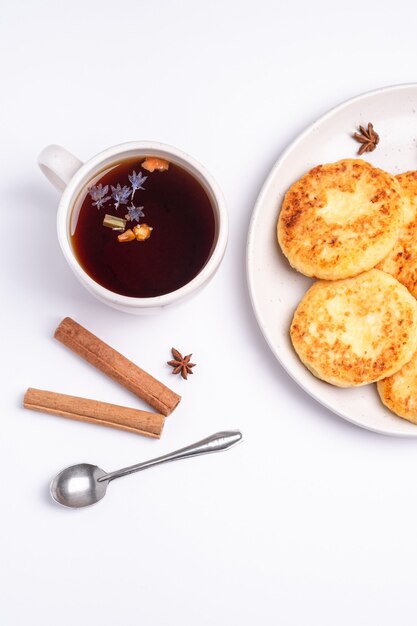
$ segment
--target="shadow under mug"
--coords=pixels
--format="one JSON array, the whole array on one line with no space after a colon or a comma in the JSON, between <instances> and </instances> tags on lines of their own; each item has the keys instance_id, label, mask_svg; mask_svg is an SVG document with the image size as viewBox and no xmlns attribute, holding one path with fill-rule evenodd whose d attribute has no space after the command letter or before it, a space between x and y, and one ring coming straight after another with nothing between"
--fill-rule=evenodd
<instances>
[{"instance_id":1,"label":"shadow under mug","mask_svg":"<svg viewBox=\"0 0 417 626\"><path fill-rule=\"evenodd\" d=\"M218 185L204 167L188 154L174 147L157 142L147 141L134 141L114 146L103 151L84 163L62 147L57 145L49 145L41 152L38 158L39 167L48 179L62 194L58 209L57 220L58 239L64 256L72 270L83 285L97 298L104 303L121 311L133 314L153 313L191 297L211 279L217 270L224 255L228 236L228 217L224 197ZM145 298L139 298L120 295L105 288L91 278L85 271L78 261L71 244L70 235L71 214L78 195L94 176L111 164L126 159L138 157L145 157L150 155L162 158L176 164L191 174L204 188L210 200L213 210L215 222L215 237L212 252L206 263L192 280L180 288L164 295Z\"/></svg>"}]
</instances>

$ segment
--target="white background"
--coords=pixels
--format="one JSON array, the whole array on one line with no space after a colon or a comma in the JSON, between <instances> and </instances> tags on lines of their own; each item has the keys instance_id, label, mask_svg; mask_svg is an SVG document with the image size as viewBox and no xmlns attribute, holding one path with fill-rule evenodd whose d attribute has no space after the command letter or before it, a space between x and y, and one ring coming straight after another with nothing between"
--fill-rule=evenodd
<instances>
[{"instance_id":1,"label":"white background","mask_svg":"<svg viewBox=\"0 0 417 626\"><path fill-rule=\"evenodd\" d=\"M252 313L245 280L245 242L250 215L262 182L285 145L318 116L347 98L380 86L413 81L417 75L417 7L411 2L301 2L211 2L152 0L15 2L2 0L0 31L1 96L0 101L1 312L0 527L0 621L3 626L124 626L205 625L362 626L415 625L417 604L417 441L384 437L349 425L308 398L287 376L267 348ZM75 279L62 257L56 239L55 215L59 196L37 169L36 154L48 143L60 143L84 160L110 145L133 139L153 139L173 144L191 153L211 171L224 191L230 212L230 240L224 262L212 283L194 299L157 317L136 318L114 311L94 300ZM23 392L29 385L134 406L146 406L51 339L55 327L66 314L73 317L183 395L181 406L168 420L160 441L22 410ZM80 461L94 462L109 470L161 454L224 428L241 428L246 442L229 452L156 468L112 484L105 500L94 508L73 512L55 506L48 497L48 480L63 466ZM172 376L165 363L172 345L195 356L195 375L187 382Z\"/></svg>"}]
</instances>

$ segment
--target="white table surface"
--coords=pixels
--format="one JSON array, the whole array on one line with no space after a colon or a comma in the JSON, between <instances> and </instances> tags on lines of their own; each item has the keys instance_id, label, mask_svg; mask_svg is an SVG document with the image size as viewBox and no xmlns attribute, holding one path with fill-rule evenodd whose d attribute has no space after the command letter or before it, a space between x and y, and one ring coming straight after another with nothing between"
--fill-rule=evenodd
<instances>
[{"instance_id":1,"label":"white table surface","mask_svg":"<svg viewBox=\"0 0 417 626\"><path fill-rule=\"evenodd\" d=\"M0 459L0 623L4 626L126 626L201 625L365 626L412 625L416 624L417 502L417 441L384 437L355 427L328 412L298 389L269 352L251 311L244 268L247 229L254 202L265 177L285 145L309 123L337 103L366 90L416 80L417 8L413 2L290 2L218 2L120 0L114 3L82 0L17 2L2 0L0 30L1 98L0 192L2 305ZM55 234L55 211L59 196L37 169L36 154L48 143L60 143L84 160L107 146L133 139L156 139L185 149L206 165L224 190L230 213L230 239L225 259L215 279L196 298L160 316L137 318L114 311L94 300L75 279L61 255ZM73 317L183 395L181 406L168 420L160 441L22 410L23 390L31 386L140 407L144 405L51 339L55 327L66 314ZM118 481L98 506L75 512L56 507L48 497L48 480L63 466L80 461L92 462L110 470L160 454L224 428L241 428L246 442L230 452L172 464ZM188 383L172 375L165 364L171 345L195 355L195 375Z\"/></svg>"}]
</instances>

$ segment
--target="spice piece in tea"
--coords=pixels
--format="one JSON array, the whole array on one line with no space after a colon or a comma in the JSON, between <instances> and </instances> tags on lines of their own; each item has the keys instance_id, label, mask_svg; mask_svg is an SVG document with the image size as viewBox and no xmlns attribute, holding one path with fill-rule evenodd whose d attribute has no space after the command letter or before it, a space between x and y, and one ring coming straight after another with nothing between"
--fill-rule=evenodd
<instances>
[{"instance_id":1,"label":"spice piece in tea","mask_svg":"<svg viewBox=\"0 0 417 626\"><path fill-rule=\"evenodd\" d=\"M150 172L154 172L155 170L160 171L164 171L168 170L169 166L169 162L164 159L159 158L155 157L148 157L142 162L141 167Z\"/></svg>"},{"instance_id":2,"label":"spice piece in tea","mask_svg":"<svg viewBox=\"0 0 417 626\"><path fill-rule=\"evenodd\" d=\"M373 124L369 122L367 128L359 125L359 133L354 133L353 138L357 141L362 144L359 148L358 152L359 156L366 152L370 152L374 151L376 147L379 142L379 135L374 131Z\"/></svg>"},{"instance_id":3,"label":"spice piece in tea","mask_svg":"<svg viewBox=\"0 0 417 626\"><path fill-rule=\"evenodd\" d=\"M127 221L126 220L113 215L105 214L103 222L103 226L104 226L113 230L118 230L123 231L125 230Z\"/></svg>"},{"instance_id":4,"label":"spice piece in tea","mask_svg":"<svg viewBox=\"0 0 417 626\"><path fill-rule=\"evenodd\" d=\"M129 229L117 236L119 242L129 242L135 240L135 235L131 229Z\"/></svg>"},{"instance_id":5,"label":"spice piece in tea","mask_svg":"<svg viewBox=\"0 0 417 626\"><path fill-rule=\"evenodd\" d=\"M133 232L135 236L137 241L144 241L150 238L153 228L146 224L140 224L142 225L138 225L133 228Z\"/></svg>"},{"instance_id":6,"label":"spice piece in tea","mask_svg":"<svg viewBox=\"0 0 417 626\"><path fill-rule=\"evenodd\" d=\"M190 361L192 354L186 355L184 358L179 351L172 347L171 351L174 359L167 362L173 369L172 374L181 374L183 379L187 380L188 374L194 374L191 368L195 367L196 363L191 363Z\"/></svg>"}]
</instances>

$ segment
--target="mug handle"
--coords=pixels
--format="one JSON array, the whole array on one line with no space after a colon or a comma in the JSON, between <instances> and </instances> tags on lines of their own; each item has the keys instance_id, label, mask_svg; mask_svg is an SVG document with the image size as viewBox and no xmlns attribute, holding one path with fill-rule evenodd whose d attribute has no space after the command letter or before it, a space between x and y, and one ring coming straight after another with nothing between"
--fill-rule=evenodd
<instances>
[{"instance_id":1,"label":"mug handle","mask_svg":"<svg viewBox=\"0 0 417 626\"><path fill-rule=\"evenodd\" d=\"M41 170L52 184L59 190L63 191L75 173L84 163L61 146L52 144L45 147L39 155L37 161Z\"/></svg>"}]
</instances>

